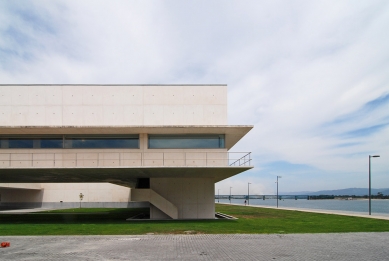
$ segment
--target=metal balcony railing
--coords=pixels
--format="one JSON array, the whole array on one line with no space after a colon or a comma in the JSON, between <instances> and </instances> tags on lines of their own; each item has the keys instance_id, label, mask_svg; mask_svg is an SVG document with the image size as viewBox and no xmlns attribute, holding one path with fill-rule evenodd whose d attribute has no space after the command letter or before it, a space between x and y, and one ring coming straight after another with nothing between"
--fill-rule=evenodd
<instances>
[{"instance_id":1,"label":"metal balcony railing","mask_svg":"<svg viewBox=\"0 0 389 261\"><path fill-rule=\"evenodd\" d=\"M78 152L34 153L16 152L8 153L0 152L0 168L35 168L86 167L247 167L251 166L251 152L205 152L197 151L195 152Z\"/></svg>"}]
</instances>

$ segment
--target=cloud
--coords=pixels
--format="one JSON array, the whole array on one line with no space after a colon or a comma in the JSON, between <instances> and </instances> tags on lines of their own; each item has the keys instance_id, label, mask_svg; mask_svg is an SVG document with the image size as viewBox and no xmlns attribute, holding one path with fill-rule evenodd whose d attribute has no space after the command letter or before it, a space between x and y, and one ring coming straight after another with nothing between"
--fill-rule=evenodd
<instances>
[{"instance_id":1,"label":"cloud","mask_svg":"<svg viewBox=\"0 0 389 261\"><path fill-rule=\"evenodd\" d=\"M257 168L217 184L224 190L228 190L229 184L235 183L234 193L245 193L245 183L253 181L253 188L258 185L258 193L274 191L274 175L283 175L284 191L340 188L365 186L366 156L370 153L380 154L382 158L375 160L377 184L387 183L389 148L388 104L389 66L389 39L386 32L389 24L389 3L385 1L364 2L346 1L222 1L130 1L5 1L0 3L0 83L126 83L130 84L139 83L227 83L229 87L229 124L254 124L254 129L234 147L234 151L251 151Z\"/></svg>"},{"instance_id":2,"label":"cloud","mask_svg":"<svg viewBox=\"0 0 389 261\"><path fill-rule=\"evenodd\" d=\"M387 128L385 127L389 126L389 123L385 124L381 124L368 127L355 130L347 132L341 135L345 138L363 137L366 136L371 135L381 130Z\"/></svg>"}]
</instances>

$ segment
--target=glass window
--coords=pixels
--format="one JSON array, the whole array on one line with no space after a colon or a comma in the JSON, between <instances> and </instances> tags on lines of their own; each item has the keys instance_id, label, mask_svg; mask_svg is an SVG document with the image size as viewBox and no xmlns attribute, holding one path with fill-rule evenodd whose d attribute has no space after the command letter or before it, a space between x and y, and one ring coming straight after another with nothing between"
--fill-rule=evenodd
<instances>
[{"instance_id":1,"label":"glass window","mask_svg":"<svg viewBox=\"0 0 389 261\"><path fill-rule=\"evenodd\" d=\"M65 137L65 148L139 148L139 137L137 134L136 136L114 137L93 137L89 136L83 137Z\"/></svg>"},{"instance_id":2,"label":"glass window","mask_svg":"<svg viewBox=\"0 0 389 261\"><path fill-rule=\"evenodd\" d=\"M62 137L60 138L44 138L40 139L40 148L63 148L63 141Z\"/></svg>"},{"instance_id":3,"label":"glass window","mask_svg":"<svg viewBox=\"0 0 389 261\"><path fill-rule=\"evenodd\" d=\"M10 137L0 138L1 146L1 148L60 148L64 147L62 146L63 142L62 137L46 138L34 137L36 136L29 137L23 136L19 137L13 136L14 137Z\"/></svg>"},{"instance_id":4,"label":"glass window","mask_svg":"<svg viewBox=\"0 0 389 261\"><path fill-rule=\"evenodd\" d=\"M6 136L0 137L0 149L17 148L31 148L36 149L43 148L41 149L54 148L126 148L139 148L139 135L104 135L96 136L92 135L76 136L45 136L30 136L25 135L21 136Z\"/></svg>"},{"instance_id":5,"label":"glass window","mask_svg":"<svg viewBox=\"0 0 389 261\"><path fill-rule=\"evenodd\" d=\"M209 135L206 134L202 135L149 135L148 142L148 147L151 149L187 149L208 148L225 148L224 141L225 140L224 135Z\"/></svg>"},{"instance_id":6,"label":"glass window","mask_svg":"<svg viewBox=\"0 0 389 261\"><path fill-rule=\"evenodd\" d=\"M30 138L9 138L8 141L8 148L33 148L34 143L34 139Z\"/></svg>"}]
</instances>

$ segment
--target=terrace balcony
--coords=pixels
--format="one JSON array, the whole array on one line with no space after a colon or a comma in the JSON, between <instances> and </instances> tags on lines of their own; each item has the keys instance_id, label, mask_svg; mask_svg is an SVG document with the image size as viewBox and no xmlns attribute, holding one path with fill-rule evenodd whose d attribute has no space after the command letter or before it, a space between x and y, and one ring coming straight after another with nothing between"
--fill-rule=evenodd
<instances>
[{"instance_id":1,"label":"terrace balcony","mask_svg":"<svg viewBox=\"0 0 389 261\"><path fill-rule=\"evenodd\" d=\"M71 167L75 168L90 167L183 167L251 167L251 152L205 152L197 151L195 152L58 152L32 153L22 152L18 153L12 152L4 152L0 153L0 168L54 168Z\"/></svg>"},{"instance_id":2,"label":"terrace balcony","mask_svg":"<svg viewBox=\"0 0 389 261\"><path fill-rule=\"evenodd\" d=\"M157 152L109 152L102 150L98 152L88 152L69 150L56 150L52 152L46 150L45 152L28 152L24 151L18 152L0 152L0 179L3 183L54 182L109 182L120 185L134 187L138 178L162 177L202 177L213 178L215 182L219 181L247 170L253 168L250 152L214 152L195 150L197 151Z\"/></svg>"}]
</instances>

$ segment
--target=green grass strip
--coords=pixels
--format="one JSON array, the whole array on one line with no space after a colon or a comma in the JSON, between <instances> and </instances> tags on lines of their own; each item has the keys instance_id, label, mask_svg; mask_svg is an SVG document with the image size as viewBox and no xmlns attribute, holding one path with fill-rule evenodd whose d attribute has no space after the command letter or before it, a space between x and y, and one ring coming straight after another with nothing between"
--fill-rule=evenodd
<instances>
[{"instance_id":1,"label":"green grass strip","mask_svg":"<svg viewBox=\"0 0 389 261\"><path fill-rule=\"evenodd\" d=\"M389 220L384 220L327 214L322 214L274 209L216 204L216 211L240 218L236 220L189 220L167 221L126 221L125 219L142 212L147 212L149 209L68 209L26 214L0 214L0 235L122 235L140 235L149 233L160 234L184 234L186 230L199 234L228 234L241 233L245 234L258 233L331 233L354 232L380 232L389 231Z\"/></svg>"}]
</instances>

